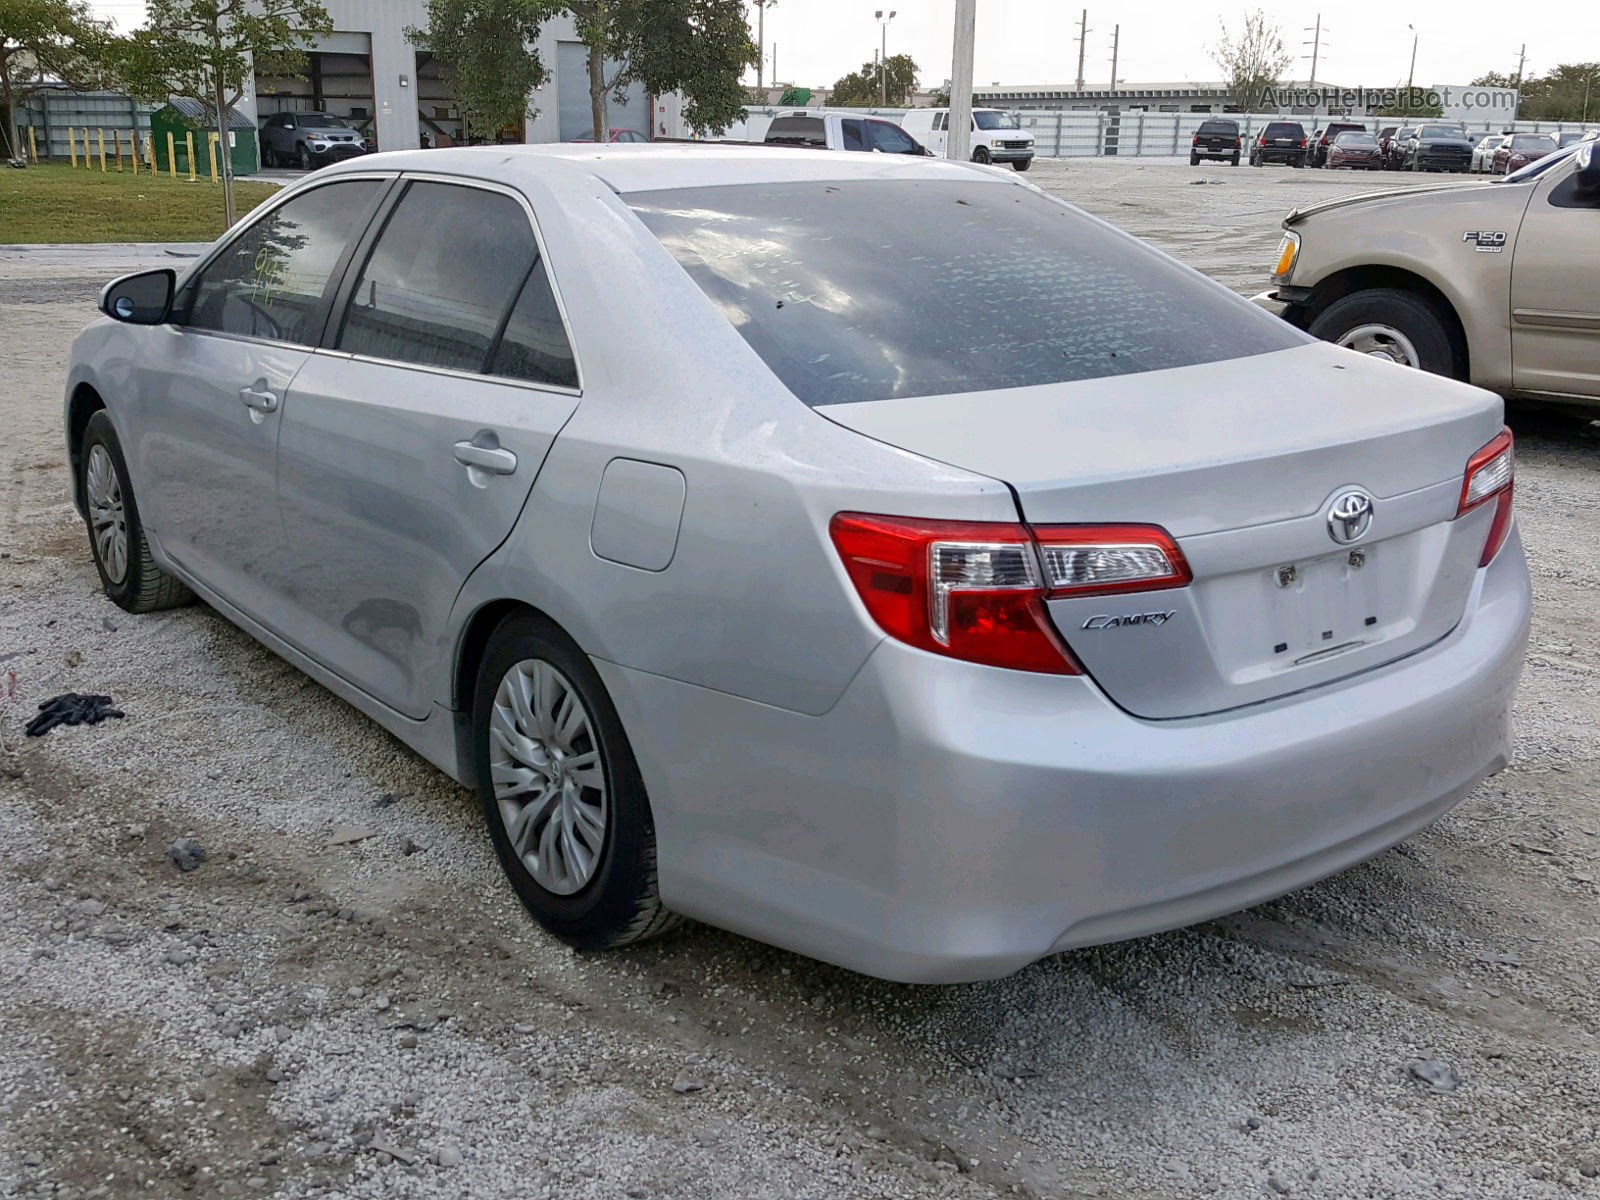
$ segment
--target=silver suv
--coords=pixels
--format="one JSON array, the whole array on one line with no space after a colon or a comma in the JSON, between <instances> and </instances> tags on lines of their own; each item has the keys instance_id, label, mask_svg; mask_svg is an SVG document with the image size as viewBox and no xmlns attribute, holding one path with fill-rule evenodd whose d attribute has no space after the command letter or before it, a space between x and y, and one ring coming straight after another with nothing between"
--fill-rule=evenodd
<instances>
[{"instance_id":1,"label":"silver suv","mask_svg":"<svg viewBox=\"0 0 1600 1200\"><path fill-rule=\"evenodd\" d=\"M365 154L367 149L363 136L342 118L324 112L277 113L261 122L260 133L263 166L271 167L296 166L306 170Z\"/></svg>"}]
</instances>

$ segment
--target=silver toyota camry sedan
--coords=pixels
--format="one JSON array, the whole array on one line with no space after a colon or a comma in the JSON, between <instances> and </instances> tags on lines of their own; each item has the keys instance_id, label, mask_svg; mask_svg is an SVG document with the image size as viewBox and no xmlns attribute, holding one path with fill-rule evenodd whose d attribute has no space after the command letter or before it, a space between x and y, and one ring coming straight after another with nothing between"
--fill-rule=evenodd
<instances>
[{"instance_id":1,"label":"silver toyota camry sedan","mask_svg":"<svg viewBox=\"0 0 1600 1200\"><path fill-rule=\"evenodd\" d=\"M1375 855L1439 817L1508 760L1508 714L1528 635L1530 582L1512 514L1513 449L1496 395L1315 341L1142 243L1012 177L962 163L765 148L560 146L417 152L370 156L317 173L251 214L179 277L163 269L114 281L73 350L64 417L77 494L104 589L129 612L203 600L472 788L510 882L544 928L579 948L620 947L693 917L873 975L930 983L994 977L1061 950L1169 929L1264 901Z\"/></svg>"}]
</instances>

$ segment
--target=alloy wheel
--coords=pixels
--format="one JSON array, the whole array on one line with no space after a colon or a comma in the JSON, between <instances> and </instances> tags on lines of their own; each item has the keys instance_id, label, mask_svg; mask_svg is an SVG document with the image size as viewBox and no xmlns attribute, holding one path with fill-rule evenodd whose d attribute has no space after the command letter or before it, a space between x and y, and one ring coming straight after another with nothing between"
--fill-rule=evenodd
<instances>
[{"instance_id":1,"label":"alloy wheel","mask_svg":"<svg viewBox=\"0 0 1600 1200\"><path fill-rule=\"evenodd\" d=\"M126 576L128 565L128 537L125 508L118 478L109 454L103 445L97 443L90 448L85 473L85 487L94 546L102 568L112 584L120 584Z\"/></svg>"},{"instance_id":2,"label":"alloy wheel","mask_svg":"<svg viewBox=\"0 0 1600 1200\"><path fill-rule=\"evenodd\" d=\"M1351 329L1337 339L1337 345L1413 368L1420 366L1420 357L1412 341L1397 329L1383 324L1367 323Z\"/></svg>"},{"instance_id":3,"label":"alloy wheel","mask_svg":"<svg viewBox=\"0 0 1600 1200\"><path fill-rule=\"evenodd\" d=\"M507 670L496 690L490 721L489 763L495 798L511 847L538 885L556 895L573 895L592 879L601 863L609 818L609 790L594 721L573 683L550 662L536 658L521 661Z\"/></svg>"}]
</instances>

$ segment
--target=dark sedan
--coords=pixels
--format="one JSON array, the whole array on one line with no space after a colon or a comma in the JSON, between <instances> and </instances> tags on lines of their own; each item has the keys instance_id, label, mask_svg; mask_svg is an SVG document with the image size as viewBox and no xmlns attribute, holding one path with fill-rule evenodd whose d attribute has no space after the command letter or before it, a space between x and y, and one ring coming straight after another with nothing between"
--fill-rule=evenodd
<instances>
[{"instance_id":1,"label":"dark sedan","mask_svg":"<svg viewBox=\"0 0 1600 1200\"><path fill-rule=\"evenodd\" d=\"M1347 168L1352 169L1379 170L1382 166L1381 153L1377 139L1369 132L1345 132L1337 135L1329 148L1326 166L1331 169Z\"/></svg>"},{"instance_id":2,"label":"dark sedan","mask_svg":"<svg viewBox=\"0 0 1600 1200\"><path fill-rule=\"evenodd\" d=\"M1556 151L1558 147L1553 137L1541 134L1517 134L1510 137L1495 151L1491 167L1491 174L1502 175L1515 171Z\"/></svg>"}]
</instances>

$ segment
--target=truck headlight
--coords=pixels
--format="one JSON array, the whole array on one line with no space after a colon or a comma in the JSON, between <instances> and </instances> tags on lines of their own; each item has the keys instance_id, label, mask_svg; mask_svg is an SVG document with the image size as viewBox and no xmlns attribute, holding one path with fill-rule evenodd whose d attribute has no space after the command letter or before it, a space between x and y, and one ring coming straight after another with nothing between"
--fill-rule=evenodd
<instances>
[{"instance_id":1,"label":"truck headlight","mask_svg":"<svg viewBox=\"0 0 1600 1200\"><path fill-rule=\"evenodd\" d=\"M1291 274L1297 259L1300 243L1299 235L1293 231L1286 231L1280 243L1277 259L1273 274L1275 280L1286 280Z\"/></svg>"}]
</instances>

